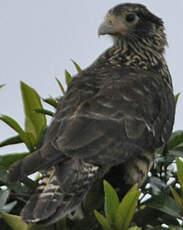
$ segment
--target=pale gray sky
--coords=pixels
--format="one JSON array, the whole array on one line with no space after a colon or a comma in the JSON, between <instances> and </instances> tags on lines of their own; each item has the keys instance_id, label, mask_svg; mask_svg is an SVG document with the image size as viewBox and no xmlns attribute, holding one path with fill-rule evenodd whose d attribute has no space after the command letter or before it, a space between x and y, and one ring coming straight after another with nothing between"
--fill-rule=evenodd
<instances>
[{"instance_id":1,"label":"pale gray sky","mask_svg":"<svg viewBox=\"0 0 183 230\"><path fill-rule=\"evenodd\" d=\"M70 58L74 59L84 68L91 64L103 51L111 45L111 40L106 37L98 38L97 33L98 26L102 22L107 10L117 4L127 2L122 0L55 0L0 0L0 84L6 83L6 87L0 90L0 114L5 114L15 118L23 127L24 121L24 116L19 85L20 79L37 90L42 97L46 97L50 95L54 97L59 95L60 91L55 80L55 76L62 80L65 68L74 73ZM127 1L144 4L154 13L163 19L165 23L169 44L166 54L167 61L172 75L175 93L183 91L182 68L183 39L182 24L183 0L168 1L148 0L135 1ZM175 124L174 129L183 129L183 96L181 96L178 104ZM0 141L16 134L9 127L0 122ZM25 150L24 145L14 147L0 148L0 154L7 152L20 152Z\"/></svg>"}]
</instances>

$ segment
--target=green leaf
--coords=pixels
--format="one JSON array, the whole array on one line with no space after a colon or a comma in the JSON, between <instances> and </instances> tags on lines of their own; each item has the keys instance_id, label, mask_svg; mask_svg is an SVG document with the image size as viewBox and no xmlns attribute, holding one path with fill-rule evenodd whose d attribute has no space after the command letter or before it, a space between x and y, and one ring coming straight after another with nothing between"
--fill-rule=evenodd
<instances>
[{"instance_id":1,"label":"green leaf","mask_svg":"<svg viewBox=\"0 0 183 230\"><path fill-rule=\"evenodd\" d=\"M181 93L177 93L175 96L175 100L176 104L177 104L179 97Z\"/></svg>"},{"instance_id":2,"label":"green leaf","mask_svg":"<svg viewBox=\"0 0 183 230\"><path fill-rule=\"evenodd\" d=\"M40 96L38 94L34 89L30 87L26 84L22 82L21 83L21 89L24 107L26 118L25 127L26 125L26 132L31 133L34 137L37 143L38 141L42 131L46 126L46 118L44 114L39 114L35 112L35 109L43 109L41 102Z\"/></svg>"},{"instance_id":3,"label":"green leaf","mask_svg":"<svg viewBox=\"0 0 183 230\"><path fill-rule=\"evenodd\" d=\"M101 225L103 229L104 230L112 230L112 228L111 228L109 223L107 219L108 218L106 218L97 211L95 210L94 212L96 217L98 221Z\"/></svg>"},{"instance_id":4,"label":"green leaf","mask_svg":"<svg viewBox=\"0 0 183 230\"><path fill-rule=\"evenodd\" d=\"M183 156L183 142L181 143L175 147L173 151L175 150L180 151L182 152L182 156ZM171 150L170 149L170 151L171 151Z\"/></svg>"},{"instance_id":5,"label":"green leaf","mask_svg":"<svg viewBox=\"0 0 183 230\"><path fill-rule=\"evenodd\" d=\"M12 118L8 116L4 115L2 115L1 117L0 115L0 120L1 120L9 126L19 134L20 134L21 138L24 139L24 132L23 130L17 122Z\"/></svg>"},{"instance_id":6,"label":"green leaf","mask_svg":"<svg viewBox=\"0 0 183 230\"><path fill-rule=\"evenodd\" d=\"M11 153L13 154L7 154L0 157L0 166L4 168L9 168L11 164L12 164L17 161L22 159L30 153L13 153L15 154Z\"/></svg>"},{"instance_id":7,"label":"green leaf","mask_svg":"<svg viewBox=\"0 0 183 230\"><path fill-rule=\"evenodd\" d=\"M17 201L12 202L7 204L6 203L10 194L10 192L7 188L7 190L0 190L0 211L7 212L11 211L17 203Z\"/></svg>"},{"instance_id":8,"label":"green leaf","mask_svg":"<svg viewBox=\"0 0 183 230\"><path fill-rule=\"evenodd\" d=\"M23 143L22 139L21 139L20 135L19 135L12 137L5 140L0 143L0 147L4 147L4 146L16 144Z\"/></svg>"},{"instance_id":9,"label":"green leaf","mask_svg":"<svg viewBox=\"0 0 183 230\"><path fill-rule=\"evenodd\" d=\"M16 121L12 118L8 116L3 115L3 116L0 117L0 121L1 120L7 124L19 134L21 139L26 145L28 148L28 149L32 151L35 148L33 148L35 145L35 141L34 136L27 132L24 132L24 131Z\"/></svg>"},{"instance_id":10,"label":"green leaf","mask_svg":"<svg viewBox=\"0 0 183 230\"><path fill-rule=\"evenodd\" d=\"M173 132L170 138L169 142L167 146L168 150L171 149L175 148L176 146L182 143L183 143L183 131L177 131Z\"/></svg>"},{"instance_id":11,"label":"green leaf","mask_svg":"<svg viewBox=\"0 0 183 230\"><path fill-rule=\"evenodd\" d=\"M127 230L130 224L132 219L137 205L138 199L140 195L140 191L138 191L138 186L136 183L125 196L121 202L116 213L115 220L115 225L117 230Z\"/></svg>"},{"instance_id":12,"label":"green leaf","mask_svg":"<svg viewBox=\"0 0 183 230\"><path fill-rule=\"evenodd\" d=\"M54 116L54 113L51 111L44 109L37 109L35 110L37 113L41 113L52 117Z\"/></svg>"},{"instance_id":13,"label":"green leaf","mask_svg":"<svg viewBox=\"0 0 183 230\"><path fill-rule=\"evenodd\" d=\"M135 226L128 229L129 230L140 230L142 229L136 226Z\"/></svg>"},{"instance_id":14,"label":"green leaf","mask_svg":"<svg viewBox=\"0 0 183 230\"><path fill-rule=\"evenodd\" d=\"M117 195L117 194L113 188L108 182L104 180L104 185L105 201L105 214L109 219L110 220L114 221L116 212L119 206L119 199Z\"/></svg>"},{"instance_id":15,"label":"green leaf","mask_svg":"<svg viewBox=\"0 0 183 230\"><path fill-rule=\"evenodd\" d=\"M0 84L0 88L4 87L5 85L6 84L2 84L1 86Z\"/></svg>"},{"instance_id":16,"label":"green leaf","mask_svg":"<svg viewBox=\"0 0 183 230\"><path fill-rule=\"evenodd\" d=\"M32 133L28 132L25 132L24 137L25 142L28 148L31 152L35 150L35 146L37 146L39 141L38 139L38 143Z\"/></svg>"},{"instance_id":17,"label":"green leaf","mask_svg":"<svg viewBox=\"0 0 183 230\"><path fill-rule=\"evenodd\" d=\"M178 207L175 200L171 197L165 193L163 192L157 196L154 195L151 199L147 200L148 201L143 203L149 207L162 211L162 212L174 217L179 218L180 218L179 208Z\"/></svg>"},{"instance_id":18,"label":"green leaf","mask_svg":"<svg viewBox=\"0 0 183 230\"><path fill-rule=\"evenodd\" d=\"M65 95L65 91L63 86L61 82L60 83L59 79L56 78L56 80L63 94L64 95Z\"/></svg>"},{"instance_id":19,"label":"green leaf","mask_svg":"<svg viewBox=\"0 0 183 230\"><path fill-rule=\"evenodd\" d=\"M72 77L70 73L66 70L65 71L65 81L68 86L69 84L72 79Z\"/></svg>"},{"instance_id":20,"label":"green leaf","mask_svg":"<svg viewBox=\"0 0 183 230\"><path fill-rule=\"evenodd\" d=\"M7 181L7 170L0 168L0 181L5 185Z\"/></svg>"},{"instance_id":21,"label":"green leaf","mask_svg":"<svg viewBox=\"0 0 183 230\"><path fill-rule=\"evenodd\" d=\"M183 193L183 162L178 158L176 158L177 172L178 179L181 186L181 189Z\"/></svg>"},{"instance_id":22,"label":"green leaf","mask_svg":"<svg viewBox=\"0 0 183 230\"><path fill-rule=\"evenodd\" d=\"M10 192L7 188L6 190L0 190L0 209L3 209L4 205L5 205L10 194Z\"/></svg>"},{"instance_id":23,"label":"green leaf","mask_svg":"<svg viewBox=\"0 0 183 230\"><path fill-rule=\"evenodd\" d=\"M151 189L152 189L152 193L155 195L157 195L162 191L166 189L167 187L166 183L159 178L157 177L152 177L154 176L150 177L149 181Z\"/></svg>"},{"instance_id":24,"label":"green leaf","mask_svg":"<svg viewBox=\"0 0 183 230\"><path fill-rule=\"evenodd\" d=\"M177 146L174 150L170 150L168 151L168 155L166 157L168 162L172 163L175 159L177 157L183 157L183 151L179 150L178 150Z\"/></svg>"},{"instance_id":25,"label":"green leaf","mask_svg":"<svg viewBox=\"0 0 183 230\"><path fill-rule=\"evenodd\" d=\"M80 66L73 60L71 58L71 60L75 67L78 72L81 72L82 70Z\"/></svg>"},{"instance_id":26,"label":"green leaf","mask_svg":"<svg viewBox=\"0 0 183 230\"><path fill-rule=\"evenodd\" d=\"M161 210L154 209L145 205L144 205L136 212L135 213L133 220L134 223L139 226L143 228L143 229L147 229L145 227L148 225L157 226L163 224L167 224L167 225L171 224L174 225L178 224L178 222L176 218L166 214L166 213L159 211Z\"/></svg>"},{"instance_id":27,"label":"green leaf","mask_svg":"<svg viewBox=\"0 0 183 230\"><path fill-rule=\"evenodd\" d=\"M57 108L58 104L57 100L56 100L52 98L45 98L47 99L43 99L43 101L52 106L55 108Z\"/></svg>"},{"instance_id":28,"label":"green leaf","mask_svg":"<svg viewBox=\"0 0 183 230\"><path fill-rule=\"evenodd\" d=\"M17 182L19 183L13 184L8 184L7 179L7 170L3 169L0 169L0 177L1 185L7 185L10 190L15 192L17 196L23 197L27 196L25 197L32 195L29 193L32 193L35 188L36 188L38 184L30 179L29 178L25 178L21 181L24 183Z\"/></svg>"},{"instance_id":29,"label":"green leaf","mask_svg":"<svg viewBox=\"0 0 183 230\"><path fill-rule=\"evenodd\" d=\"M2 217L10 227L14 230L27 230L28 226L25 222L23 222L22 218L19 216L14 215L3 212L0 212L0 213Z\"/></svg>"},{"instance_id":30,"label":"green leaf","mask_svg":"<svg viewBox=\"0 0 183 230\"><path fill-rule=\"evenodd\" d=\"M44 140L48 130L48 127L45 127L47 128L43 128L45 129L43 130L39 140L38 147L39 149L41 147L44 142Z\"/></svg>"},{"instance_id":31,"label":"green leaf","mask_svg":"<svg viewBox=\"0 0 183 230\"><path fill-rule=\"evenodd\" d=\"M176 190L171 187L170 188L170 189L176 202L178 207L180 208L181 212L183 212L183 200L176 191Z\"/></svg>"},{"instance_id":32,"label":"green leaf","mask_svg":"<svg viewBox=\"0 0 183 230\"><path fill-rule=\"evenodd\" d=\"M14 201L9 203L5 205L4 205L3 209L1 211L8 213L16 206L17 202L18 201Z\"/></svg>"}]
</instances>

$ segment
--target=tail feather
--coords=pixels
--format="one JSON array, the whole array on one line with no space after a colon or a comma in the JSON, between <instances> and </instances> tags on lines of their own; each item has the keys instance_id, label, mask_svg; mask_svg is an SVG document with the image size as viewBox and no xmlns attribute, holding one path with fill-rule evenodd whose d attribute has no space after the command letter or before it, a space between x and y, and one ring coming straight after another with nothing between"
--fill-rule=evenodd
<instances>
[{"instance_id":1,"label":"tail feather","mask_svg":"<svg viewBox=\"0 0 183 230\"><path fill-rule=\"evenodd\" d=\"M44 178L43 185L39 186L36 192L28 201L23 209L22 208L21 215L24 221L26 222L30 222L35 223L45 219L49 218L49 216L54 214L56 211L58 203L63 197L62 193L60 191L60 187L57 182L54 169L52 169L49 178ZM46 181L46 184L44 184L44 181Z\"/></svg>"},{"instance_id":2,"label":"tail feather","mask_svg":"<svg viewBox=\"0 0 183 230\"><path fill-rule=\"evenodd\" d=\"M32 223L39 223L47 225L54 223L76 209L82 201L88 192L92 185L98 173L98 167L84 162L79 160L74 160L72 159L62 163L64 164L57 165L50 178L47 184L43 187L38 189L37 194L32 196L23 209L21 213L22 217L25 222Z\"/></svg>"},{"instance_id":3,"label":"tail feather","mask_svg":"<svg viewBox=\"0 0 183 230\"><path fill-rule=\"evenodd\" d=\"M23 159L17 162L16 162L10 167L8 177L8 182L10 183L14 183L22 179L28 175L40 170L52 167L53 166L55 162L59 162L63 160L64 156L65 157L63 153L57 150L49 144L49 145L46 146L42 148L35 151Z\"/></svg>"}]
</instances>

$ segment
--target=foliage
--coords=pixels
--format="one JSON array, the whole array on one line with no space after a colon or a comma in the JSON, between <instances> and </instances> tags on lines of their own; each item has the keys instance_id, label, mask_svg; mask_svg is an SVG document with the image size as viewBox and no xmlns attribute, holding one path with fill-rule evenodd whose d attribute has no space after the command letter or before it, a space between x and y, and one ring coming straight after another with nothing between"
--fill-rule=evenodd
<instances>
[{"instance_id":1,"label":"foliage","mask_svg":"<svg viewBox=\"0 0 183 230\"><path fill-rule=\"evenodd\" d=\"M1 84L0 87L1 88L5 86L4 84Z\"/></svg>"},{"instance_id":2,"label":"foliage","mask_svg":"<svg viewBox=\"0 0 183 230\"><path fill-rule=\"evenodd\" d=\"M53 225L47 227L38 225L28 225L22 221L19 215L21 210L25 203L41 181L41 177L37 176L35 179L25 178L22 182L13 185L7 183L7 171L11 164L29 154L36 149L42 144L47 128L47 116L53 116L59 102L62 98L51 98L42 99L36 91L25 83L21 82L21 89L25 115L25 128L21 127L16 120L9 116L5 115L0 116L0 120L6 124L16 132L13 137L1 141L0 146L2 148L9 145L16 145L23 142L27 148L26 152L3 154L0 158L0 222L1 230L7 230L11 229L16 230L52 230L56 229L71 230L128 230L157 230L162 229L178 230L183 229L183 163L181 159L183 156L183 130L174 131L166 147L160 149L156 152L155 163L144 184L139 190L135 184L126 195L122 199L119 195L119 189L114 188L106 181L104 181L104 189L100 186L102 181L97 181L83 203L83 213L84 217L82 220L66 218ZM65 71L65 81L68 85L72 79L72 75L67 71ZM65 90L61 82L56 78L57 82L62 94L65 95ZM43 107L43 103L52 106L52 111ZM82 71L77 63L72 61L78 72ZM179 97L179 93L175 97L177 102Z\"/></svg>"},{"instance_id":3,"label":"foliage","mask_svg":"<svg viewBox=\"0 0 183 230\"><path fill-rule=\"evenodd\" d=\"M97 218L104 230L114 230L112 229L121 230L128 230L130 224L135 211L140 193L137 188L139 187L135 184L130 190L124 197L120 203L119 199L117 194L111 185L106 181L104 181L105 205L105 217L98 212L96 211L95 210L95 214Z\"/></svg>"}]
</instances>

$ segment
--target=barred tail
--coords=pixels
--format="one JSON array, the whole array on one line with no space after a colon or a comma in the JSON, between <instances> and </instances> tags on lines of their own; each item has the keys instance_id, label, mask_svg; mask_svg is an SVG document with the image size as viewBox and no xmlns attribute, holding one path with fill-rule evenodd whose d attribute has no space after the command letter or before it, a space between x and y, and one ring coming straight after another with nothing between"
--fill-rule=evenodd
<instances>
[{"instance_id":1,"label":"barred tail","mask_svg":"<svg viewBox=\"0 0 183 230\"><path fill-rule=\"evenodd\" d=\"M21 214L24 221L30 223L38 223L46 225L52 224L69 214L77 208L83 200L87 194L93 183L97 175L99 167L97 167L79 160L75 160L71 159L71 160L66 161L56 167L55 170L50 177L46 185L38 188L37 194L33 195L22 210Z\"/></svg>"}]
</instances>

